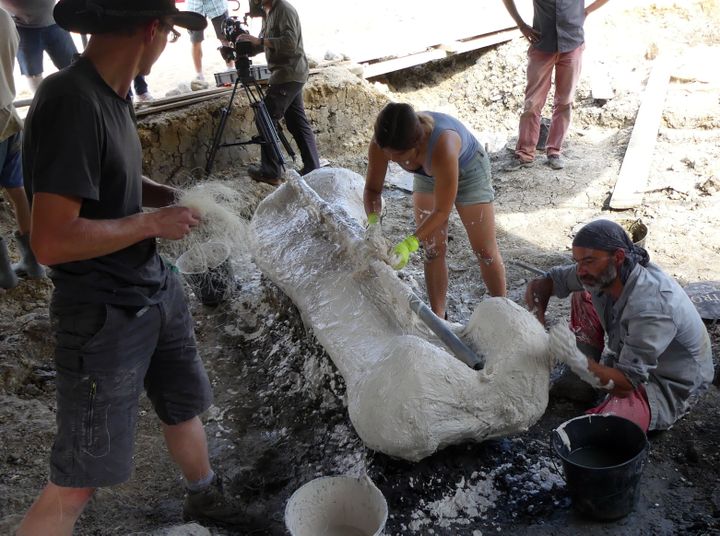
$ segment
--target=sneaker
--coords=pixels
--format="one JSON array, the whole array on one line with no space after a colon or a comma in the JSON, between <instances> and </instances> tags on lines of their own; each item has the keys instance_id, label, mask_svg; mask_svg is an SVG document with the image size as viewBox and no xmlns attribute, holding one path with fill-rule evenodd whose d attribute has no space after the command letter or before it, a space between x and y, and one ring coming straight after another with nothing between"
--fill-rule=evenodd
<instances>
[{"instance_id":1,"label":"sneaker","mask_svg":"<svg viewBox=\"0 0 720 536\"><path fill-rule=\"evenodd\" d=\"M154 98L150 92L144 92L146 93L136 95L136 100L139 102L149 102L154 100Z\"/></svg>"},{"instance_id":2,"label":"sneaker","mask_svg":"<svg viewBox=\"0 0 720 536\"><path fill-rule=\"evenodd\" d=\"M183 518L184 522L197 521L203 523L237 526L255 525L255 521L243 511L241 507L233 503L224 493L221 479L217 474L211 484L202 490L194 492L188 490L183 505Z\"/></svg>"},{"instance_id":3,"label":"sneaker","mask_svg":"<svg viewBox=\"0 0 720 536\"><path fill-rule=\"evenodd\" d=\"M517 171L519 169L532 167L534 164L534 160L526 161L515 155L502 169L507 172Z\"/></svg>"},{"instance_id":4,"label":"sneaker","mask_svg":"<svg viewBox=\"0 0 720 536\"><path fill-rule=\"evenodd\" d=\"M204 90L209 88L209 83L202 77L198 75L197 77L190 82L190 87L192 91Z\"/></svg>"},{"instance_id":5,"label":"sneaker","mask_svg":"<svg viewBox=\"0 0 720 536\"><path fill-rule=\"evenodd\" d=\"M563 169L565 167L565 163L563 157L559 154L552 154L547 156L547 163L552 169L557 170Z\"/></svg>"},{"instance_id":6,"label":"sneaker","mask_svg":"<svg viewBox=\"0 0 720 536\"><path fill-rule=\"evenodd\" d=\"M250 165L247 170L250 178L257 182L261 182L275 186L279 186L283 182L282 178L276 177L271 177L264 174L261 167L254 165Z\"/></svg>"}]
</instances>

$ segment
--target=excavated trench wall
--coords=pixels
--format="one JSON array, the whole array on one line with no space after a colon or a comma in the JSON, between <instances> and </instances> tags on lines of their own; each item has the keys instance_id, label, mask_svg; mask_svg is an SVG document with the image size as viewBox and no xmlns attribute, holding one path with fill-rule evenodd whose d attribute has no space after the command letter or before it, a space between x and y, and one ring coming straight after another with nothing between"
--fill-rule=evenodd
<instances>
[{"instance_id":1,"label":"excavated trench wall","mask_svg":"<svg viewBox=\"0 0 720 536\"><path fill-rule=\"evenodd\" d=\"M316 137L321 158L332 160L350 152L364 152L370 138L374 118L388 98L366 81L342 68L329 68L311 76L304 90L305 108ZM208 151L221 116L221 110L228 104L229 95L170 111L139 117L138 126L144 153L144 173L160 183L183 184L194 170L205 168ZM225 128L224 142L246 141L256 134L252 111L243 92L235 97L231 114ZM218 151L213 171L217 172L259 161L259 145L225 147ZM286 132L296 150L298 168L302 165L299 153L290 135Z\"/></svg>"}]
</instances>

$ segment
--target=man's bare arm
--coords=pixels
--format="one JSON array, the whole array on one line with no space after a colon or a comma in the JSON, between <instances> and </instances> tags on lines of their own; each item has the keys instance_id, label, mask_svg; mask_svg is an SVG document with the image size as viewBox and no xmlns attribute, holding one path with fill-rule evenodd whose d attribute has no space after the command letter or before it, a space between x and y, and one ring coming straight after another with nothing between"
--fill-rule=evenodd
<instances>
[{"instance_id":1,"label":"man's bare arm","mask_svg":"<svg viewBox=\"0 0 720 536\"><path fill-rule=\"evenodd\" d=\"M36 193L33 198L31 237L31 246L39 263L49 265L89 259L118 251L148 238L156 237L174 240L186 236L199 222L198 214L186 207L171 207L160 209L151 213L140 213L117 219L95 220L79 217L82 202L80 198L48 193Z\"/></svg>"},{"instance_id":2,"label":"man's bare arm","mask_svg":"<svg viewBox=\"0 0 720 536\"><path fill-rule=\"evenodd\" d=\"M152 180L147 177L143 176L142 189L142 203L144 207L158 208L168 206L175 203L179 192L176 188L158 183Z\"/></svg>"}]
</instances>

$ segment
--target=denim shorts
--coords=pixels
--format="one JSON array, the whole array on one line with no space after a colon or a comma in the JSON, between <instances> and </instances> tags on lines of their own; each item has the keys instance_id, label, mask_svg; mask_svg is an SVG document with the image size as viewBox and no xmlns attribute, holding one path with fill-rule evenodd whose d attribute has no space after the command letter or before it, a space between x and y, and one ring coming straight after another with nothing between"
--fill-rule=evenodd
<instances>
[{"instance_id":1,"label":"denim shorts","mask_svg":"<svg viewBox=\"0 0 720 536\"><path fill-rule=\"evenodd\" d=\"M459 205L471 205L481 203L490 203L494 201L494 190L492 186L489 157L481 148L459 172L458 187L455 203ZM435 188L435 179L422 175L414 174L413 187L413 192L424 193L433 193Z\"/></svg>"},{"instance_id":2,"label":"denim shorts","mask_svg":"<svg viewBox=\"0 0 720 536\"><path fill-rule=\"evenodd\" d=\"M218 16L211 19L212 24L214 28L217 39L223 41L225 38L223 31L223 23L229 16L228 11ZM201 43L204 39L204 30L193 31L195 30L188 30L190 37L191 43Z\"/></svg>"},{"instance_id":3,"label":"denim shorts","mask_svg":"<svg viewBox=\"0 0 720 536\"><path fill-rule=\"evenodd\" d=\"M16 133L0 143L0 187L7 188L17 188L23 186L23 178L21 158L21 133Z\"/></svg>"},{"instance_id":4,"label":"denim shorts","mask_svg":"<svg viewBox=\"0 0 720 536\"><path fill-rule=\"evenodd\" d=\"M107 304L62 303L53 299L50 310L57 345L55 350L57 405L57 433L50 457L52 482L62 487L99 487L115 485L125 481L131 476L133 465L134 441L139 409L139 398L144 389L162 423L173 425L187 421L205 411L212 402L211 386L197 351L192 322L182 288L175 275L171 275L162 300L150 308L124 307Z\"/></svg>"},{"instance_id":5,"label":"denim shorts","mask_svg":"<svg viewBox=\"0 0 720 536\"><path fill-rule=\"evenodd\" d=\"M44 28L27 28L17 27L20 40L17 56L22 76L37 76L43 74L43 51L47 52L53 63L58 69L62 69L70 65L77 50L70 34L59 26L55 24Z\"/></svg>"}]
</instances>

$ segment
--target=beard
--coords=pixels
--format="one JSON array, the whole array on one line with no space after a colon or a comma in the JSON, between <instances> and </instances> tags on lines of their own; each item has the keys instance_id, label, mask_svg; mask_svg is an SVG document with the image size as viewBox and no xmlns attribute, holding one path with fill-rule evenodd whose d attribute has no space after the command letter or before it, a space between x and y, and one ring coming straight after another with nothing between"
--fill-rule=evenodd
<instances>
[{"instance_id":1,"label":"beard","mask_svg":"<svg viewBox=\"0 0 720 536\"><path fill-rule=\"evenodd\" d=\"M617 277L618 273L614 264L609 263L605 270L597 276L585 275L580 279L583 286L588 292L597 293L602 291L610 286Z\"/></svg>"}]
</instances>

